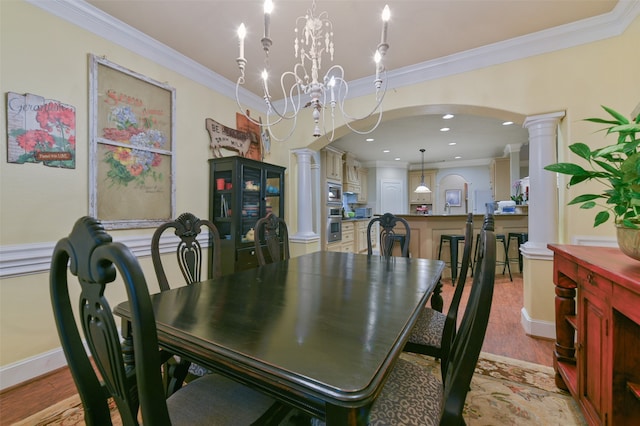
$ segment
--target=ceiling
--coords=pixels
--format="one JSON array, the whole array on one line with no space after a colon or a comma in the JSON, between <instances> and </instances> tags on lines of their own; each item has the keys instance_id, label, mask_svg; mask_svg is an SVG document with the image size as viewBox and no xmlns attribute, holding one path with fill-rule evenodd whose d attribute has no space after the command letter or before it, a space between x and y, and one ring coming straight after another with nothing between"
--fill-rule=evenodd
<instances>
[{"instance_id":1,"label":"ceiling","mask_svg":"<svg viewBox=\"0 0 640 426\"><path fill-rule=\"evenodd\" d=\"M391 71L578 21L610 12L618 4L616 0L380 0L317 0L315 15L326 10L333 25L335 49L334 63L344 66L346 80L351 81L366 77L373 78L374 68L372 58L380 39L382 26L380 14L385 4L389 4L391 11L388 33L389 50L384 60L386 69ZM265 63L261 42L264 27L263 0L86 0L90 4L168 46L234 83L239 75L236 60L239 50L236 31L241 22L246 26L245 56L247 60L246 88L259 96L258 76ZM527 144L527 132L519 125L501 126L510 115L488 114L490 118L481 118L472 111L454 111L457 116L446 123L452 130L446 133L438 131L445 123L441 116L447 111L444 107L439 110L385 121L371 136L376 140L372 143L364 142L364 136L349 133L332 144L352 152L362 161L400 161L414 164L420 162L420 148L425 148L425 163L452 162L455 155L462 155L461 161L469 161L503 155L506 144ZM293 37L296 18L305 14L311 6L311 0L274 0L274 10L271 16L271 46L269 64L272 76L293 69ZM331 64L327 57L322 65L325 70ZM390 149L391 153L383 154L382 149Z\"/></svg>"}]
</instances>

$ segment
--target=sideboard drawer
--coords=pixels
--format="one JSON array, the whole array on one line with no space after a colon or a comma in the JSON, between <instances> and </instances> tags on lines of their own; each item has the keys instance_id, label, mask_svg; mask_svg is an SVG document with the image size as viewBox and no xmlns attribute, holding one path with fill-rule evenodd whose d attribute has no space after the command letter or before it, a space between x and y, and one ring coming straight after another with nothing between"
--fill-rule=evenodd
<instances>
[{"instance_id":1,"label":"sideboard drawer","mask_svg":"<svg viewBox=\"0 0 640 426\"><path fill-rule=\"evenodd\" d=\"M607 279L585 268L580 267L578 270L578 281L582 288L587 291L597 291L602 292L608 296L612 293L612 283Z\"/></svg>"}]
</instances>

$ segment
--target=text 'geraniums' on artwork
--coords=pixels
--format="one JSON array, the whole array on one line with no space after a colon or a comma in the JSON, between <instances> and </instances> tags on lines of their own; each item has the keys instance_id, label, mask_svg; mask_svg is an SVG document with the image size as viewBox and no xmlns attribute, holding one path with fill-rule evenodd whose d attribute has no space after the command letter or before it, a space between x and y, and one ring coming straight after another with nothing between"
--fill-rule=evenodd
<instances>
[{"instance_id":1,"label":"text 'geraniums' on artwork","mask_svg":"<svg viewBox=\"0 0 640 426\"><path fill-rule=\"evenodd\" d=\"M47 99L33 94L20 94L8 92L7 97L7 162L21 164L42 162L45 166L65 168L75 168L76 148L76 116L75 107L63 103L59 101Z\"/></svg>"}]
</instances>

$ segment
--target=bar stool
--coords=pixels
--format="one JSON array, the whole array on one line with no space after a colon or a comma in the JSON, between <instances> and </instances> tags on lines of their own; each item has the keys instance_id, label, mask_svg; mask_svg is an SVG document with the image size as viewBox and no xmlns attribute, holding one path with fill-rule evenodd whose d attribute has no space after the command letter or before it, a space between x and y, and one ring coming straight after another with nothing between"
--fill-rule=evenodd
<instances>
[{"instance_id":1,"label":"bar stool","mask_svg":"<svg viewBox=\"0 0 640 426\"><path fill-rule=\"evenodd\" d=\"M498 242L502 242L504 251L504 261L500 261L496 260L496 266L503 265L503 270L502 274L504 275L507 268L509 272L510 281L513 281L509 262L508 253L508 242L504 234L495 234L496 239ZM478 234L476 240L476 245L475 245L473 261L471 264L471 276L473 276L474 271L474 267L478 260L478 254L480 238L480 234Z\"/></svg>"},{"instance_id":2,"label":"bar stool","mask_svg":"<svg viewBox=\"0 0 640 426\"><path fill-rule=\"evenodd\" d=\"M459 243L465 241L465 236L458 234L442 234L440 238L440 242L438 254L438 258L440 261L441 257L442 247L444 243L448 243L450 246L450 261L448 264L451 270L452 285L455 285L456 280L457 276L458 260L458 247Z\"/></svg>"},{"instance_id":3,"label":"bar stool","mask_svg":"<svg viewBox=\"0 0 640 426\"><path fill-rule=\"evenodd\" d=\"M518 243L518 260L520 274L523 270L523 264L522 255L520 251L520 246L528 241L528 232L508 232L507 249L507 256L508 256L510 244L512 239L516 239ZM508 262L515 261L515 258L508 258ZM503 275L504 273L504 266L503 268Z\"/></svg>"}]
</instances>

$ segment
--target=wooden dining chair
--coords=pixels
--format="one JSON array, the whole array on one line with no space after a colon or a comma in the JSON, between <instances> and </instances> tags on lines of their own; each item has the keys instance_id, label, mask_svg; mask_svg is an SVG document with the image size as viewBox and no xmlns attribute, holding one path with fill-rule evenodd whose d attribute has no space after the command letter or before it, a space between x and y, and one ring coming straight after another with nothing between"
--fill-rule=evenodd
<instances>
[{"instance_id":1,"label":"wooden dining chair","mask_svg":"<svg viewBox=\"0 0 640 426\"><path fill-rule=\"evenodd\" d=\"M393 247L396 241L400 243L401 253L401 257L409 257L410 233L410 228L408 223L404 218L398 217L390 213L386 213L381 216L376 217L371 220L367 227L367 252L369 255L373 254L373 243L371 240L371 229L376 223L380 223L380 231L379 235L380 241L380 255L386 257L392 256L393 252ZM398 224L403 227L402 233L397 233L395 229Z\"/></svg>"},{"instance_id":2,"label":"wooden dining chair","mask_svg":"<svg viewBox=\"0 0 640 426\"><path fill-rule=\"evenodd\" d=\"M215 225L210 221L201 219L188 211L180 215L173 221L166 222L158 227L153 234L151 242L151 256L158 282L161 291L168 291L170 287L162 260L161 251L171 243L161 243L161 239L165 232L172 230L174 235L179 239L175 248L171 247L171 251L175 251L176 260L187 285L201 281L204 255L202 247L197 238L204 229L208 230L209 236L209 249L212 253L209 259L214 259L208 267L213 269L211 275L215 278L221 276L221 262L219 233ZM162 360L164 367L165 375L164 379L167 395L170 395L179 389L190 372L194 376L201 376L209 372L206 368L190 362L184 358L179 359L164 351Z\"/></svg>"},{"instance_id":3,"label":"wooden dining chair","mask_svg":"<svg viewBox=\"0 0 640 426\"><path fill-rule=\"evenodd\" d=\"M379 396L373 404L369 419L372 426L389 426L401 424L438 425L454 426L465 424L462 414L465 401L481 350L487 328L491 306L495 279L496 257L496 239L493 230L484 229L481 233L480 239L482 247L479 268L475 276L467 305L449 354L449 366L444 376L433 375L418 364L399 358Z\"/></svg>"},{"instance_id":4,"label":"wooden dining chair","mask_svg":"<svg viewBox=\"0 0 640 426\"><path fill-rule=\"evenodd\" d=\"M151 243L151 256L161 292L170 289L161 256L161 236L170 228L179 239L175 250L177 263L187 284L201 281L203 262L203 250L197 238L204 228L208 229L209 237L209 249L213 252L213 262L209 267L214 271L210 275L215 278L220 276L221 272L220 247L220 239L218 230L212 222L201 219L189 212L185 212L176 219L160 225L154 232Z\"/></svg>"},{"instance_id":5,"label":"wooden dining chair","mask_svg":"<svg viewBox=\"0 0 640 426\"><path fill-rule=\"evenodd\" d=\"M278 261L290 259L288 232L286 222L271 212L257 221L254 230L254 238L255 250L259 266L261 266ZM265 258L263 248L266 247L269 257Z\"/></svg>"},{"instance_id":6,"label":"wooden dining chair","mask_svg":"<svg viewBox=\"0 0 640 426\"><path fill-rule=\"evenodd\" d=\"M90 425L112 425L109 401L113 400L124 425L138 425L142 418L147 425L166 425L263 424L270 421L279 407L270 397L217 374L208 375L193 381L166 399L161 377L161 353L159 349L153 308L143 272L136 258L126 246L112 241L99 221L90 217L82 217L75 224L69 236L60 240L54 248L50 272L50 291L52 306L58 333L70 371L83 404L85 424ZM131 322L122 326L125 342L121 343L116 323L106 294L113 294L111 287L122 287L120 294L126 294L132 316ZM79 321L75 318L71 294L76 294L78 290L70 288L68 281L69 272L77 277L79 284L79 299L73 305L79 308ZM86 341L92 360L90 360L82 341Z\"/></svg>"},{"instance_id":7,"label":"wooden dining chair","mask_svg":"<svg viewBox=\"0 0 640 426\"><path fill-rule=\"evenodd\" d=\"M466 281L471 259L471 249L473 245L473 214L469 212L465 226L465 240L460 273L452 299L446 314L425 306L404 348L405 351L432 356L441 360L441 366L442 376L446 373L449 350L456 333L459 307Z\"/></svg>"}]
</instances>

